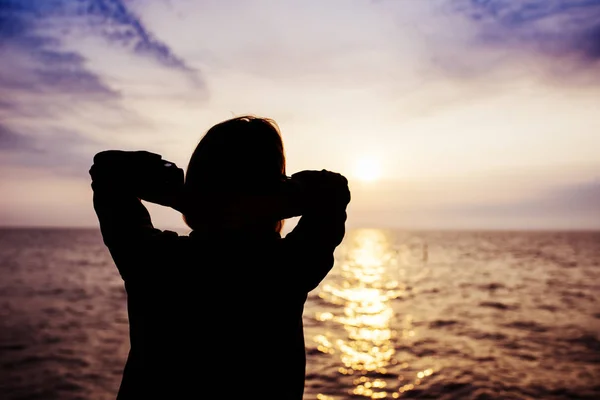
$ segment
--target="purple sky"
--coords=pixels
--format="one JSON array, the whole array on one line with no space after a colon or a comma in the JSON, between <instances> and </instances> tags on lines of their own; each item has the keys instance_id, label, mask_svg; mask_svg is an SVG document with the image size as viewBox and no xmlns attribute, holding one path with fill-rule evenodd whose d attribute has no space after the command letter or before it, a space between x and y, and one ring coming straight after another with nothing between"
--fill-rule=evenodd
<instances>
[{"instance_id":1,"label":"purple sky","mask_svg":"<svg viewBox=\"0 0 600 400\"><path fill-rule=\"evenodd\" d=\"M0 225L98 226L91 204L88 170L94 153L109 148L154 150L184 168L199 137L213 124L236 115L249 113L275 118L282 130L290 171L327 168L349 176L353 195L348 224L358 226L413 228L600 229L600 0L533 0L362 1L348 0L288 2L248 1L89 0L85 1L0 0L0 193ZM181 219L175 212L150 206L158 227L183 227ZM380 169L380 178L370 182L361 181L359 167L366 160Z\"/></svg>"}]
</instances>

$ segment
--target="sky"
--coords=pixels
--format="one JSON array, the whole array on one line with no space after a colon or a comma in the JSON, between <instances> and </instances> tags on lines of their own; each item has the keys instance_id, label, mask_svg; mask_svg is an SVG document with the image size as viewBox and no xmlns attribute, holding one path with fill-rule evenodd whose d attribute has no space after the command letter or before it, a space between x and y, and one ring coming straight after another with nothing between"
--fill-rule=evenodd
<instances>
[{"instance_id":1,"label":"sky","mask_svg":"<svg viewBox=\"0 0 600 400\"><path fill-rule=\"evenodd\" d=\"M237 115L250 114L273 118L281 128L290 173L305 169L328 169L348 176L353 197L348 210L348 226L425 229L600 229L600 0L307 0L303 1L207 0L0 0L0 226L97 226L88 171L95 153L108 149L153 151L184 168L197 142L212 125ZM157 228L185 227L176 211L149 204Z\"/></svg>"}]
</instances>

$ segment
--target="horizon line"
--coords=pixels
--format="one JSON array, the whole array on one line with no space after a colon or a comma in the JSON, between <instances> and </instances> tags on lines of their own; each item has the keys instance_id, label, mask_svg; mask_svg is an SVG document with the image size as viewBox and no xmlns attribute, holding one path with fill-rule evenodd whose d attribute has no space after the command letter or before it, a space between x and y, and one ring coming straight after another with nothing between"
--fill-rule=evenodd
<instances>
[{"instance_id":1,"label":"horizon line","mask_svg":"<svg viewBox=\"0 0 600 400\"><path fill-rule=\"evenodd\" d=\"M578 228L552 227L544 228L534 227L530 228L526 227L448 227L420 227L416 226L412 227L402 226L373 226L365 225L363 226L346 226L347 230L371 229L422 232L438 232L442 231L453 232L538 232L542 233L561 232L567 232L574 233L578 232L587 233L600 233L600 227L591 228L587 227ZM95 230L100 231L100 226L62 225L0 225L0 230L18 229L43 230ZM182 231L192 231L192 228L176 227L154 227L159 230Z\"/></svg>"}]
</instances>

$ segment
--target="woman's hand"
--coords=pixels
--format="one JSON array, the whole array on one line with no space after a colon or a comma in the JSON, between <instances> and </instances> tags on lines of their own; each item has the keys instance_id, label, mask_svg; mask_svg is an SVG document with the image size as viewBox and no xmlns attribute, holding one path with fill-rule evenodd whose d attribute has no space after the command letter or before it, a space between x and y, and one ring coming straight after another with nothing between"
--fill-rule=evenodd
<instances>
[{"instance_id":1,"label":"woman's hand","mask_svg":"<svg viewBox=\"0 0 600 400\"><path fill-rule=\"evenodd\" d=\"M351 195L348 185L348 180L342 175L335 172L324 170L306 170L293 174L290 179L300 187L297 191L299 196L299 206L303 211L321 209L325 209L331 206L345 208L351 199Z\"/></svg>"},{"instance_id":2,"label":"woman's hand","mask_svg":"<svg viewBox=\"0 0 600 400\"><path fill-rule=\"evenodd\" d=\"M171 162L165 160L158 154L145 151L134 151L108 150L98 153L94 158L94 163L90 170L90 174L94 182L112 186L119 190L128 192L143 200L169 207L178 209L180 204L183 190L184 176L183 170Z\"/></svg>"}]
</instances>

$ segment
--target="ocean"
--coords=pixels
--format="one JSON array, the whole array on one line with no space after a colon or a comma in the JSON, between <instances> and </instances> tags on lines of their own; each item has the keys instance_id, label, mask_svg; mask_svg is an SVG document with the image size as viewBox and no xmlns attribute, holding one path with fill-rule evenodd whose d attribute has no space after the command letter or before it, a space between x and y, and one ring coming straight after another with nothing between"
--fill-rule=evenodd
<instances>
[{"instance_id":1,"label":"ocean","mask_svg":"<svg viewBox=\"0 0 600 400\"><path fill-rule=\"evenodd\" d=\"M304 316L307 356L305 400L386 399L600 399L600 232L413 232L372 229L350 229L335 255L335 266L322 283L308 295ZM115 399L128 349L128 325L123 284L97 229L24 229L0 229L0 400L32 399ZM267 379L246 397L260 399L260 390L269 390Z\"/></svg>"}]
</instances>

